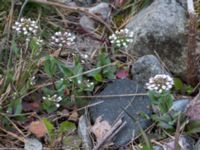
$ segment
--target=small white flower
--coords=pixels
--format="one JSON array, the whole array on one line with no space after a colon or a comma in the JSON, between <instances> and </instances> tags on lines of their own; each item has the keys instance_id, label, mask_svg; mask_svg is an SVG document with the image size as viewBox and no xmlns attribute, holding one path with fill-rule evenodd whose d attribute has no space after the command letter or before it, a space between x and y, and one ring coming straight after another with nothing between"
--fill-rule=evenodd
<instances>
[{"instance_id":1,"label":"small white flower","mask_svg":"<svg viewBox=\"0 0 200 150\"><path fill-rule=\"evenodd\" d=\"M77 83L80 84L81 84L81 80L78 80Z\"/></svg>"},{"instance_id":2,"label":"small white flower","mask_svg":"<svg viewBox=\"0 0 200 150\"><path fill-rule=\"evenodd\" d=\"M33 29L33 27L29 27L29 31L32 31Z\"/></svg>"},{"instance_id":3,"label":"small white flower","mask_svg":"<svg viewBox=\"0 0 200 150\"><path fill-rule=\"evenodd\" d=\"M58 31L60 32L56 32L51 38L51 44L54 46L62 48L62 47L66 48L74 44L74 41L76 37L71 33L67 32L61 33L63 32Z\"/></svg>"},{"instance_id":4,"label":"small white flower","mask_svg":"<svg viewBox=\"0 0 200 150\"><path fill-rule=\"evenodd\" d=\"M56 102L60 102L62 99L62 97L60 96L56 98Z\"/></svg>"},{"instance_id":5,"label":"small white flower","mask_svg":"<svg viewBox=\"0 0 200 150\"><path fill-rule=\"evenodd\" d=\"M32 21L29 17L27 20L26 18L21 18L20 21L16 21L12 27L17 33L17 34L21 34L21 33L25 36L35 35L37 32L38 27L36 23L36 21Z\"/></svg>"},{"instance_id":6,"label":"small white flower","mask_svg":"<svg viewBox=\"0 0 200 150\"><path fill-rule=\"evenodd\" d=\"M121 31L116 31L115 33L110 36L109 37L110 43L115 44L117 44L115 45L119 48L121 47L123 48L127 48L129 43L132 42L133 42L132 36L133 38L133 32L128 30L127 28L123 29L119 30Z\"/></svg>"},{"instance_id":7,"label":"small white flower","mask_svg":"<svg viewBox=\"0 0 200 150\"><path fill-rule=\"evenodd\" d=\"M35 85L36 81L35 83L35 76L33 76L30 80L30 85Z\"/></svg>"},{"instance_id":8,"label":"small white flower","mask_svg":"<svg viewBox=\"0 0 200 150\"><path fill-rule=\"evenodd\" d=\"M62 101L62 97L57 95L58 94L54 94L53 96L48 95L47 97L43 96L42 99L45 100L51 101L55 103L56 107L60 107L60 106L59 102Z\"/></svg>"},{"instance_id":9,"label":"small white flower","mask_svg":"<svg viewBox=\"0 0 200 150\"><path fill-rule=\"evenodd\" d=\"M58 103L56 103L56 107L59 108L60 106L60 104Z\"/></svg>"},{"instance_id":10,"label":"small white flower","mask_svg":"<svg viewBox=\"0 0 200 150\"><path fill-rule=\"evenodd\" d=\"M148 90L157 92L158 93L162 93L163 91L167 91L171 89L172 88L174 83L172 78L168 75L163 74L159 74L155 76L150 78L148 83L146 83L146 86Z\"/></svg>"}]
</instances>

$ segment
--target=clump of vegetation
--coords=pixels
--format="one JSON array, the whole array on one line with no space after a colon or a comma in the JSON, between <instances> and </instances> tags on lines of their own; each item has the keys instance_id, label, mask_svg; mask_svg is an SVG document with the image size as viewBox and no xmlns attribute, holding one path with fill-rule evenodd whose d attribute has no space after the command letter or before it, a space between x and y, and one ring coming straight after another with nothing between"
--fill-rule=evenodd
<instances>
[{"instance_id":1,"label":"clump of vegetation","mask_svg":"<svg viewBox=\"0 0 200 150\"><path fill-rule=\"evenodd\" d=\"M77 17L80 11L87 14L84 10L74 7L70 7L66 10L58 9L54 6L61 6L65 8L64 4L49 6L50 2L40 2L47 5L42 5L32 2L25 1L16 3L12 0L3 2L0 6L0 31L1 35L0 48L0 112L0 130L5 138L0 144L4 146L11 143L11 148L23 148L26 137L31 134L36 137L43 139L45 147L52 148L61 148L66 144L71 148L78 149L81 141L77 134L77 125L79 114L82 110L88 107L88 97L94 95L102 89L107 82L116 79L116 72L121 69L128 71L130 63L135 59L121 50L128 48L128 44L132 42L133 32L123 27L127 20L141 8L151 1L146 0L136 1L128 1L120 5L116 5L116 10L113 14L113 20L120 20L117 22L112 22L114 33L107 32L107 26L99 25L104 34L100 35L96 37L92 34L88 33L92 40L98 39L103 47L91 53L84 50L80 50L77 46L78 37L84 33L76 28ZM192 93L192 88L188 85L184 85L179 79L173 80L169 75L155 75L147 84L148 94L152 101L152 107L154 111L154 115L150 118L144 114L144 116L152 120L158 128L154 133L164 133L162 138L166 138L168 132L173 133L175 132L177 122L182 121L187 129L189 126L193 126L192 130L197 129L199 133L199 127L195 126L200 122L193 124L186 119L180 120L181 113L171 113L171 109L173 101L173 94L171 90L174 84L174 92L184 91L188 95ZM186 130L192 134L197 132ZM144 138L146 133L141 130ZM141 145L139 140L135 145ZM123 16L117 16L120 12ZM9 16L7 21L3 20Z\"/></svg>"}]
</instances>

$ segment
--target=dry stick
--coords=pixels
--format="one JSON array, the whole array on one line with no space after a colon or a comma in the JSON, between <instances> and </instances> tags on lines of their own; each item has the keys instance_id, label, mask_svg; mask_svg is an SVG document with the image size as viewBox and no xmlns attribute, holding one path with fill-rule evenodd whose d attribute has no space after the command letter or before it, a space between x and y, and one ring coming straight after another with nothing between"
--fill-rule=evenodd
<instances>
[{"instance_id":1,"label":"dry stick","mask_svg":"<svg viewBox=\"0 0 200 150\"><path fill-rule=\"evenodd\" d=\"M187 63L187 83L194 86L196 85L198 72L198 64L196 60L197 60L196 43L197 25L197 15L195 13L193 0L187 0L187 4L189 16L189 29L188 42L188 46Z\"/></svg>"},{"instance_id":2,"label":"dry stick","mask_svg":"<svg viewBox=\"0 0 200 150\"><path fill-rule=\"evenodd\" d=\"M74 96L77 98L106 98L121 97L125 97L140 96L146 96L149 94L145 93L135 93L131 94L122 94L110 95L106 95L92 96Z\"/></svg>"},{"instance_id":3,"label":"dry stick","mask_svg":"<svg viewBox=\"0 0 200 150\"><path fill-rule=\"evenodd\" d=\"M115 136L127 123L125 120L122 125L118 128L116 130L107 140L107 142L111 141Z\"/></svg>"},{"instance_id":4,"label":"dry stick","mask_svg":"<svg viewBox=\"0 0 200 150\"><path fill-rule=\"evenodd\" d=\"M69 115L74 113L75 112L82 111L80 110L86 109L92 107L93 107L100 104L104 102L105 101L101 101L94 103L80 108L67 114L68 117ZM64 116L61 112L60 116L54 119L53 118L53 122L54 122L59 119L63 117Z\"/></svg>"},{"instance_id":5,"label":"dry stick","mask_svg":"<svg viewBox=\"0 0 200 150\"><path fill-rule=\"evenodd\" d=\"M14 127L24 138L25 136L24 134L17 126L8 116L3 113L0 113L0 115L4 116Z\"/></svg>"},{"instance_id":6,"label":"dry stick","mask_svg":"<svg viewBox=\"0 0 200 150\"><path fill-rule=\"evenodd\" d=\"M120 119L115 123L117 124L114 124L112 128L111 127L110 131L107 132L104 137L93 149L94 150L99 150L110 136L116 131L116 129L120 128L123 122L122 123L122 119Z\"/></svg>"},{"instance_id":7,"label":"dry stick","mask_svg":"<svg viewBox=\"0 0 200 150\"><path fill-rule=\"evenodd\" d=\"M176 130L175 135L174 145L174 149L177 150L179 149L179 144L180 130L180 115L179 113L178 117Z\"/></svg>"},{"instance_id":8,"label":"dry stick","mask_svg":"<svg viewBox=\"0 0 200 150\"><path fill-rule=\"evenodd\" d=\"M89 12L88 9L80 7L75 7L64 5L60 3L47 1L41 0L30 0L30 2L32 2L44 4L52 6L54 6L70 10L70 11L79 12L83 13L91 17L95 20L99 22L105 26L112 34L113 32L113 31L107 23L98 16Z\"/></svg>"},{"instance_id":9,"label":"dry stick","mask_svg":"<svg viewBox=\"0 0 200 150\"><path fill-rule=\"evenodd\" d=\"M6 37L5 38L1 40L0 45L0 56L3 50L5 45L9 42L11 27L14 10L15 2L16 1L12 0L11 3L11 8L7 17L9 19L6 20L7 22L5 25L4 29L3 34L5 34L8 36Z\"/></svg>"},{"instance_id":10,"label":"dry stick","mask_svg":"<svg viewBox=\"0 0 200 150\"><path fill-rule=\"evenodd\" d=\"M0 126L0 130L1 130L11 136L15 138L24 143L25 143L25 139L21 137L20 137L17 135L11 132L6 130Z\"/></svg>"},{"instance_id":11,"label":"dry stick","mask_svg":"<svg viewBox=\"0 0 200 150\"><path fill-rule=\"evenodd\" d=\"M29 0L25 0L20 10L20 12L18 16L18 22L21 17L23 13L23 11L25 8L25 7Z\"/></svg>"}]
</instances>

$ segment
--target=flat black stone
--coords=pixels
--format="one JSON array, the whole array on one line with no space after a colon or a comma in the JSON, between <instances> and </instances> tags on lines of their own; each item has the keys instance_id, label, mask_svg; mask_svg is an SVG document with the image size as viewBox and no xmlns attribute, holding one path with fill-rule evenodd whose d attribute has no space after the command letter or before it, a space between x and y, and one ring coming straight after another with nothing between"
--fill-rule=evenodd
<instances>
[{"instance_id":1,"label":"flat black stone","mask_svg":"<svg viewBox=\"0 0 200 150\"><path fill-rule=\"evenodd\" d=\"M133 132L134 131L136 137L140 132L140 130L137 124L129 117L126 112L132 116L133 117L139 119L141 127L145 129L146 128L150 125L150 121L146 120L142 117L137 114L141 112L148 114L149 115L151 114L150 105L150 99L146 96L133 96L129 97L122 97L102 98L94 99L91 103L95 103L103 100L104 102L89 109L92 121L95 121L100 116L102 116L104 120L108 121L111 125L114 123L121 112L124 114L123 120L127 122L127 123L116 136L116 137L113 142L118 145L125 145L132 140ZM103 95L126 94L141 93L145 92L145 91L144 87L139 85L138 82L127 79L119 79L121 80L117 80L112 83L107 85L107 87L97 96ZM126 109L125 113L124 111L125 107L131 103L129 102L132 102L130 106Z\"/></svg>"}]
</instances>

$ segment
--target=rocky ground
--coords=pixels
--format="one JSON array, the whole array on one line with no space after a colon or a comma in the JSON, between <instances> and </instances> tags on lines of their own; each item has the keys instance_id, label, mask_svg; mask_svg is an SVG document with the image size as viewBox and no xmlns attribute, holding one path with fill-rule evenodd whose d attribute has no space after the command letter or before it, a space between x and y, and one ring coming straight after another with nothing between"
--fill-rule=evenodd
<instances>
[{"instance_id":1,"label":"rocky ground","mask_svg":"<svg viewBox=\"0 0 200 150\"><path fill-rule=\"evenodd\" d=\"M199 17L200 0L193 1L197 20L191 20L191 15L188 11L188 2L178 0L141 0L137 1L125 0L26 0L6 1L1 1L0 10L0 100L0 149L11 149L40 150L44 149L75 150L101 150L105 149L122 150L200 150L200 133L200 95L199 91L200 71L199 59L200 49L200 28Z\"/></svg>"}]
</instances>

